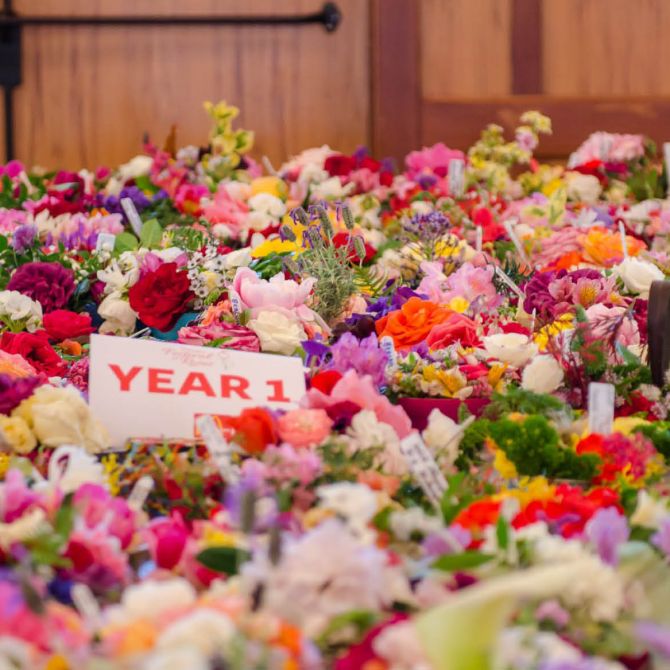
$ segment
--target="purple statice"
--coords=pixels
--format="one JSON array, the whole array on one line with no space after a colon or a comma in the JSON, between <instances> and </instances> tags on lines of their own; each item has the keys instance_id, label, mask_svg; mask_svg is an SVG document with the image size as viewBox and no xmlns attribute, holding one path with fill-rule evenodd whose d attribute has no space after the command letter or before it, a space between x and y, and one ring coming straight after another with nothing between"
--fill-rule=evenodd
<instances>
[{"instance_id":1,"label":"purple statice","mask_svg":"<svg viewBox=\"0 0 670 670\"><path fill-rule=\"evenodd\" d=\"M11 242L12 248L19 254L25 253L34 243L38 233L36 225L27 224L19 227L14 231Z\"/></svg>"},{"instance_id":2,"label":"purple statice","mask_svg":"<svg viewBox=\"0 0 670 670\"><path fill-rule=\"evenodd\" d=\"M420 213L416 214L402 222L402 227L406 237L410 240L421 240L422 244L433 242L439 239L449 232L451 225L450 219L443 213L439 211L434 211L424 214Z\"/></svg>"},{"instance_id":3,"label":"purple statice","mask_svg":"<svg viewBox=\"0 0 670 670\"><path fill-rule=\"evenodd\" d=\"M602 561L607 564L614 567L618 562L618 547L627 541L630 535L630 531L626 517L613 507L608 507L597 511L585 526L585 536L596 550Z\"/></svg>"},{"instance_id":4,"label":"purple statice","mask_svg":"<svg viewBox=\"0 0 670 670\"><path fill-rule=\"evenodd\" d=\"M18 267L12 275L6 288L17 291L40 303L45 313L65 307L75 291L74 275L72 271L55 262L31 262Z\"/></svg>"},{"instance_id":5,"label":"purple statice","mask_svg":"<svg viewBox=\"0 0 670 670\"><path fill-rule=\"evenodd\" d=\"M344 333L331 348L331 368L343 374L352 368L360 375L370 375L375 385L380 386L385 382L385 369L388 361L386 353L379 347L377 336L373 334L360 341L351 333Z\"/></svg>"},{"instance_id":6,"label":"purple statice","mask_svg":"<svg viewBox=\"0 0 670 670\"><path fill-rule=\"evenodd\" d=\"M33 393L34 389L42 383L42 380L38 377L13 378L12 376L5 374L0 374L0 414L8 415L24 400L30 397Z\"/></svg>"},{"instance_id":7,"label":"purple statice","mask_svg":"<svg viewBox=\"0 0 670 670\"><path fill-rule=\"evenodd\" d=\"M647 649L663 657L670 661L670 628L661 626L652 622L638 622L635 627L635 634L638 641Z\"/></svg>"},{"instance_id":8,"label":"purple statice","mask_svg":"<svg viewBox=\"0 0 670 670\"><path fill-rule=\"evenodd\" d=\"M660 522L658 530L651 538L651 543L665 554L670 557L670 516L667 516Z\"/></svg>"}]
</instances>

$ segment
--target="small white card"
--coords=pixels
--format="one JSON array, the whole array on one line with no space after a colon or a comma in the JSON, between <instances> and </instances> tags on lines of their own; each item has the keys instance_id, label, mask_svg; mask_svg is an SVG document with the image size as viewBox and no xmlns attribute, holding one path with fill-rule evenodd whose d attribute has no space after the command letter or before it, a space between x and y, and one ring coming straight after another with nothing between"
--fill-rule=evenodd
<instances>
[{"instance_id":1,"label":"small white card","mask_svg":"<svg viewBox=\"0 0 670 670\"><path fill-rule=\"evenodd\" d=\"M462 159L450 159L448 166L448 182L449 194L453 197L462 197L465 190L465 161Z\"/></svg>"},{"instance_id":2,"label":"small white card","mask_svg":"<svg viewBox=\"0 0 670 670\"><path fill-rule=\"evenodd\" d=\"M615 388L612 384L591 382L588 388L588 423L590 433L596 433L604 435L609 435L612 433L614 416Z\"/></svg>"},{"instance_id":3,"label":"small white card","mask_svg":"<svg viewBox=\"0 0 670 670\"><path fill-rule=\"evenodd\" d=\"M143 223L132 199L127 197L121 199L120 203L127 217L136 236L139 238L142 228Z\"/></svg>"},{"instance_id":4,"label":"small white card","mask_svg":"<svg viewBox=\"0 0 670 670\"><path fill-rule=\"evenodd\" d=\"M406 461L411 473L421 488L436 508L440 509L442 498L448 487L447 483L437 463L425 444L419 432L414 432L400 442L400 450Z\"/></svg>"},{"instance_id":5,"label":"small white card","mask_svg":"<svg viewBox=\"0 0 670 670\"><path fill-rule=\"evenodd\" d=\"M232 450L229 444L217 426L213 417L205 415L197 418L196 423L197 427L211 457L216 465L223 480L229 483L233 483L239 480L240 468L231 462Z\"/></svg>"},{"instance_id":6,"label":"small white card","mask_svg":"<svg viewBox=\"0 0 670 670\"><path fill-rule=\"evenodd\" d=\"M397 366L397 355L393 340L390 336L384 336L379 340L380 347L385 353L387 357L387 367L394 370Z\"/></svg>"},{"instance_id":7,"label":"small white card","mask_svg":"<svg viewBox=\"0 0 670 670\"><path fill-rule=\"evenodd\" d=\"M116 240L116 236L114 234L106 233L99 233L96 243L96 251L107 251L112 252L114 249Z\"/></svg>"}]
</instances>

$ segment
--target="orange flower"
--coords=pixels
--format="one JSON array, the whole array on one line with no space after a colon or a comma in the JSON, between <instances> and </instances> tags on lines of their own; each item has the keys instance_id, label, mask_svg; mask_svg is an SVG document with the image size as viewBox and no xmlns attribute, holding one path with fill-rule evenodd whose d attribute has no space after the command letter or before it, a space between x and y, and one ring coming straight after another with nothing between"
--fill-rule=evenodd
<instances>
[{"instance_id":1,"label":"orange flower","mask_svg":"<svg viewBox=\"0 0 670 670\"><path fill-rule=\"evenodd\" d=\"M584 247L584 253L586 260L605 267L610 267L624 260L620 234L616 232L609 231L602 227L598 226L590 229L589 231L581 240ZM644 243L637 239L627 235L626 238L626 244L629 256L637 256L645 247Z\"/></svg>"},{"instance_id":2,"label":"orange flower","mask_svg":"<svg viewBox=\"0 0 670 670\"><path fill-rule=\"evenodd\" d=\"M244 409L239 417L227 416L218 416L221 427L232 429L235 433L235 441L239 442L241 447L251 454L258 454L263 452L267 446L276 444L278 439L277 430L274 418L267 410L259 408Z\"/></svg>"},{"instance_id":3,"label":"orange flower","mask_svg":"<svg viewBox=\"0 0 670 670\"><path fill-rule=\"evenodd\" d=\"M398 310L394 311L377 321L376 326L378 337L389 336L393 339L395 347L400 350L407 349L423 341L428 335L434 326L446 320L453 311L439 304L421 299L417 297L412 297Z\"/></svg>"},{"instance_id":4,"label":"orange flower","mask_svg":"<svg viewBox=\"0 0 670 670\"><path fill-rule=\"evenodd\" d=\"M560 270L562 269L569 270L577 266L584 261L581 252L577 251L572 251L565 254L549 265L544 269L548 271L553 270Z\"/></svg>"}]
</instances>

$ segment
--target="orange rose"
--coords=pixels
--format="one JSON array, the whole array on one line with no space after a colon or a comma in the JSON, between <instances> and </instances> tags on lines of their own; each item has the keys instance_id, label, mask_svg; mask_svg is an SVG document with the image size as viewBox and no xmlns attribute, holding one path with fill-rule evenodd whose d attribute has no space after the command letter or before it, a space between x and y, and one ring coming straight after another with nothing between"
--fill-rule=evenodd
<instances>
[{"instance_id":1,"label":"orange rose","mask_svg":"<svg viewBox=\"0 0 670 670\"><path fill-rule=\"evenodd\" d=\"M452 314L452 310L433 302L424 300L417 297L411 297L400 309L390 313L376 322L376 329L379 337L390 336L393 340L397 350L407 349L422 342L428 335L434 326L443 322Z\"/></svg>"},{"instance_id":2,"label":"orange rose","mask_svg":"<svg viewBox=\"0 0 670 670\"><path fill-rule=\"evenodd\" d=\"M623 253L620 234L616 232L609 231L602 227L597 226L590 229L588 233L581 239L584 249L584 253L586 260L605 267L610 267L623 261ZM645 244L641 241L633 237L626 235L626 245L629 256L636 256L645 248Z\"/></svg>"},{"instance_id":3,"label":"orange rose","mask_svg":"<svg viewBox=\"0 0 670 670\"><path fill-rule=\"evenodd\" d=\"M250 454L261 454L267 446L276 444L278 439L277 430L274 419L268 411L260 408L244 409L239 417L225 416L218 417L222 428L228 428L235 431L235 441Z\"/></svg>"}]
</instances>

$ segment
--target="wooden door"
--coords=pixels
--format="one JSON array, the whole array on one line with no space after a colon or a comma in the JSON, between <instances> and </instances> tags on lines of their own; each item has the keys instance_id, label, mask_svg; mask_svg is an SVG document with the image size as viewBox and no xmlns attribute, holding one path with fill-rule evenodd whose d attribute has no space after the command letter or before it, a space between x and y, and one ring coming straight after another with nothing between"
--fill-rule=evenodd
<instances>
[{"instance_id":1,"label":"wooden door","mask_svg":"<svg viewBox=\"0 0 670 670\"><path fill-rule=\"evenodd\" d=\"M542 139L537 155L545 158L564 157L594 130L646 133L658 142L670 140L670 68L665 66L670 56L670 44L666 37L670 19L670 2L663 0L466 0L373 0L374 57L373 134L376 153L399 157L414 147L442 141L456 148L467 148L487 123L495 122L509 129L515 127L521 112L536 108L552 117L555 135Z\"/></svg>"},{"instance_id":2,"label":"wooden door","mask_svg":"<svg viewBox=\"0 0 670 670\"><path fill-rule=\"evenodd\" d=\"M367 0L336 0L343 16L338 30L328 34L321 25L288 26L214 27L27 27L23 34L23 81L14 94L16 155L30 165L74 168L119 164L140 151L144 131L161 143L174 122L178 127L178 144L205 143L210 123L202 108L203 101L224 99L240 108L239 126L256 131L255 157L265 155L278 162L307 147L327 143L346 152L369 141L369 16ZM324 0L129 0L13 0L15 12L24 16L156 15L161 16L218 14L273 15L304 14L320 10Z\"/></svg>"}]
</instances>

